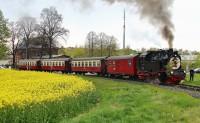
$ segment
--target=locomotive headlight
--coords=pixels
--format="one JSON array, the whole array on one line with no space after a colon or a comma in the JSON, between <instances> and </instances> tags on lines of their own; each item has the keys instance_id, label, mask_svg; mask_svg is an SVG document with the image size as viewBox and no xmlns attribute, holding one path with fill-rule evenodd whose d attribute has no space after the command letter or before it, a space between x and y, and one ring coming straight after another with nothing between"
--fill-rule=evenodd
<instances>
[{"instance_id":1,"label":"locomotive headlight","mask_svg":"<svg viewBox=\"0 0 200 123\"><path fill-rule=\"evenodd\" d=\"M175 72L171 71L171 75L172 74Z\"/></svg>"}]
</instances>

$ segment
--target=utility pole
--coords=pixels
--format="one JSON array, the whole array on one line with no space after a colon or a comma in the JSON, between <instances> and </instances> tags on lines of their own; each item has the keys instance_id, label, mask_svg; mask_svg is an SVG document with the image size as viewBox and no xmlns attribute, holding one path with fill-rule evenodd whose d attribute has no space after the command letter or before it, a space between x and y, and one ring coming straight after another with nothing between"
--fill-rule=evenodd
<instances>
[{"instance_id":1,"label":"utility pole","mask_svg":"<svg viewBox=\"0 0 200 123\"><path fill-rule=\"evenodd\" d=\"M126 34L126 17L125 8L124 11L124 19L123 32L123 49L125 49L125 44L126 36L125 32Z\"/></svg>"}]
</instances>

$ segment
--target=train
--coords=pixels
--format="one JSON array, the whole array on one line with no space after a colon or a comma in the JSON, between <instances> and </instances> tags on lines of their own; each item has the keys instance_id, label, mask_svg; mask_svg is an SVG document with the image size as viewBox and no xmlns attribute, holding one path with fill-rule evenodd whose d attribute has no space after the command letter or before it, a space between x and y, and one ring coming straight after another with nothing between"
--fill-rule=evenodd
<instances>
[{"instance_id":1,"label":"train","mask_svg":"<svg viewBox=\"0 0 200 123\"><path fill-rule=\"evenodd\" d=\"M184 70L181 66L181 57L178 52L171 49L167 49L169 50L148 51L134 55L119 56L99 57L76 58L69 58L47 59L25 59L19 60L17 66L19 70L24 70L47 71L51 72L56 71L60 71L64 73L71 73L80 74L91 73L99 76L108 77L122 77L127 76L132 79L137 80L145 81L156 80L161 84L166 84L175 85L180 84L181 81L185 79L186 74Z\"/></svg>"}]
</instances>

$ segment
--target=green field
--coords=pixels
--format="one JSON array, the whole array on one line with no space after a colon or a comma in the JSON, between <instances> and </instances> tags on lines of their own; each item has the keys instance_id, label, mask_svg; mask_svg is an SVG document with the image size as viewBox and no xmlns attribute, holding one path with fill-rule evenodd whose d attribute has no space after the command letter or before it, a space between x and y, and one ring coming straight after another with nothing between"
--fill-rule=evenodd
<instances>
[{"instance_id":1,"label":"green field","mask_svg":"<svg viewBox=\"0 0 200 123\"><path fill-rule=\"evenodd\" d=\"M200 99L196 99L182 92L177 92L166 89L161 89L160 87L156 87L152 85L142 83L124 82L124 80L109 80L105 78L91 77L82 77L93 82L96 86L99 97L98 103L95 107L88 111L83 113L78 116L71 119L64 119L59 123L192 123L200 123Z\"/></svg>"},{"instance_id":2,"label":"green field","mask_svg":"<svg viewBox=\"0 0 200 123\"><path fill-rule=\"evenodd\" d=\"M195 74L194 77L194 81L190 81L189 75L187 75L186 80L185 79L184 84L195 85L196 86L200 86L200 74Z\"/></svg>"}]
</instances>

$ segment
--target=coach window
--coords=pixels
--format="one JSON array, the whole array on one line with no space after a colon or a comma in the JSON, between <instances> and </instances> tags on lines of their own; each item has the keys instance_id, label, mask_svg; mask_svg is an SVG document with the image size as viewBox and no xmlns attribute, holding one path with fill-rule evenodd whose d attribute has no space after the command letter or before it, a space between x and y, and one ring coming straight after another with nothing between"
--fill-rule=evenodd
<instances>
[{"instance_id":1,"label":"coach window","mask_svg":"<svg viewBox=\"0 0 200 123\"><path fill-rule=\"evenodd\" d=\"M80 67L80 60L78 63L78 67Z\"/></svg>"},{"instance_id":2,"label":"coach window","mask_svg":"<svg viewBox=\"0 0 200 123\"><path fill-rule=\"evenodd\" d=\"M93 62L89 61L89 67L92 67L92 63Z\"/></svg>"},{"instance_id":3,"label":"coach window","mask_svg":"<svg viewBox=\"0 0 200 123\"><path fill-rule=\"evenodd\" d=\"M58 63L58 66L62 66L60 60Z\"/></svg>"},{"instance_id":4,"label":"coach window","mask_svg":"<svg viewBox=\"0 0 200 123\"><path fill-rule=\"evenodd\" d=\"M85 61L85 67L88 67L88 63L89 62Z\"/></svg>"},{"instance_id":5,"label":"coach window","mask_svg":"<svg viewBox=\"0 0 200 123\"><path fill-rule=\"evenodd\" d=\"M84 61L82 61L82 67L84 67Z\"/></svg>"},{"instance_id":6,"label":"coach window","mask_svg":"<svg viewBox=\"0 0 200 123\"><path fill-rule=\"evenodd\" d=\"M101 66L100 61L98 61L97 64L97 66Z\"/></svg>"},{"instance_id":7,"label":"coach window","mask_svg":"<svg viewBox=\"0 0 200 123\"><path fill-rule=\"evenodd\" d=\"M96 62L94 61L92 61L92 66L95 67L96 67Z\"/></svg>"}]
</instances>

